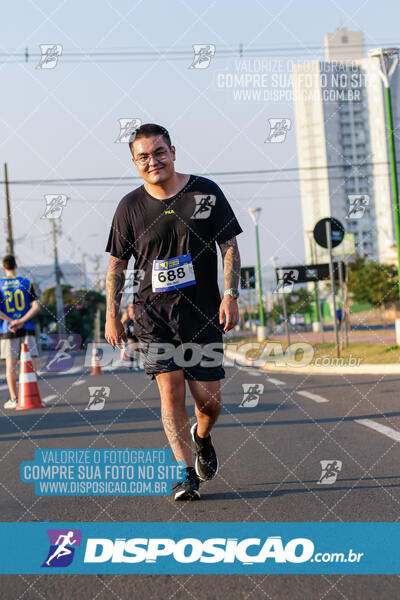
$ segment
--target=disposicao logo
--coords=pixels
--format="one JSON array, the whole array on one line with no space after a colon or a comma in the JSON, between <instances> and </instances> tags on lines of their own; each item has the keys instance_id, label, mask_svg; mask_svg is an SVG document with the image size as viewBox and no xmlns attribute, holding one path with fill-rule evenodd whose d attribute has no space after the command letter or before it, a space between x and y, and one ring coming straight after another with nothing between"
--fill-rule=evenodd
<instances>
[{"instance_id":1,"label":"disposicao logo","mask_svg":"<svg viewBox=\"0 0 400 600\"><path fill-rule=\"evenodd\" d=\"M231 538L210 538L203 541L196 538L184 538L177 541L169 538L118 538L114 540L106 538L88 538L84 558L84 563L104 563L110 560L114 563L156 563L160 557L172 557L176 562L185 564L198 562L203 563L233 563L237 561L247 565L258 563L264 563L269 558L278 563L302 563L310 560L314 552L314 543L308 538L296 538L289 541L284 545L280 536L271 536L263 540L259 538L248 538L240 540Z\"/></svg>"},{"instance_id":2,"label":"disposicao logo","mask_svg":"<svg viewBox=\"0 0 400 600\"><path fill-rule=\"evenodd\" d=\"M80 530L74 529L55 529L46 531L49 537L50 545L49 551L47 557L41 567L66 567L70 565L74 557L75 548L80 546L82 538L82 534Z\"/></svg>"}]
</instances>

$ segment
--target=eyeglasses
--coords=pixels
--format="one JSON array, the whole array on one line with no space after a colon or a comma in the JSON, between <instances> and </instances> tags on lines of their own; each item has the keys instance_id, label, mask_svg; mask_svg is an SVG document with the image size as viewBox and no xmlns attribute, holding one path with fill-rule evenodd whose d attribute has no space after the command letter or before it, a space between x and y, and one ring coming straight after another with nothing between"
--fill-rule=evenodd
<instances>
[{"instance_id":1,"label":"eyeglasses","mask_svg":"<svg viewBox=\"0 0 400 600\"><path fill-rule=\"evenodd\" d=\"M158 162L162 162L167 158L168 154L169 153L165 150L157 150L156 152L148 154L149 155L140 155L139 157L135 158L135 161L138 162L141 166L145 166L149 164L151 160L151 157L154 157Z\"/></svg>"}]
</instances>

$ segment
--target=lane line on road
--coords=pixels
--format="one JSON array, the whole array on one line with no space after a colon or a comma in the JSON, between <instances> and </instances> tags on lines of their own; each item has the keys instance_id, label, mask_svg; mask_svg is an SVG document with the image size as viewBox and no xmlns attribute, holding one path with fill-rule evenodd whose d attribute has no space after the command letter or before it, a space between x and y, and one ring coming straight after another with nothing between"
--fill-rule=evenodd
<instances>
[{"instance_id":1,"label":"lane line on road","mask_svg":"<svg viewBox=\"0 0 400 600\"><path fill-rule=\"evenodd\" d=\"M43 398L42 399L43 404L47 405L49 403L53 400L57 398L57 394L53 394L55 395L50 395Z\"/></svg>"},{"instance_id":2,"label":"lane line on road","mask_svg":"<svg viewBox=\"0 0 400 600\"><path fill-rule=\"evenodd\" d=\"M318 395L304 390L300 390L302 391L297 391L297 395L298 394L314 401L318 403L325 403L329 402L329 400Z\"/></svg>"},{"instance_id":3,"label":"lane line on road","mask_svg":"<svg viewBox=\"0 0 400 600\"><path fill-rule=\"evenodd\" d=\"M356 419L355 422L365 426L374 430L400 443L400 432L392 428L370 419Z\"/></svg>"},{"instance_id":4,"label":"lane line on road","mask_svg":"<svg viewBox=\"0 0 400 600\"><path fill-rule=\"evenodd\" d=\"M267 381L275 385L285 385L285 382L282 381L277 379L271 378L267 378Z\"/></svg>"},{"instance_id":5,"label":"lane line on road","mask_svg":"<svg viewBox=\"0 0 400 600\"><path fill-rule=\"evenodd\" d=\"M83 367L78 365L79 366L74 366L67 370L54 371L48 370L38 370L37 373L40 376L53 375L57 374L58 375L70 375L80 372L78 371L83 371Z\"/></svg>"},{"instance_id":6,"label":"lane line on road","mask_svg":"<svg viewBox=\"0 0 400 600\"><path fill-rule=\"evenodd\" d=\"M78 380L74 381L71 385L72 386L79 386L85 384L86 380Z\"/></svg>"}]
</instances>

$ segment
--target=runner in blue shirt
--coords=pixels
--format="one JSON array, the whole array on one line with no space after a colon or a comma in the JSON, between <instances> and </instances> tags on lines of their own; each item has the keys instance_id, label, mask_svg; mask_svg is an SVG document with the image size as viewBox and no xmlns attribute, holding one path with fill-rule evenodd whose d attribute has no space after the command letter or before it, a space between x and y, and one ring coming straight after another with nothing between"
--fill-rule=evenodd
<instances>
[{"instance_id":1,"label":"runner in blue shirt","mask_svg":"<svg viewBox=\"0 0 400 600\"><path fill-rule=\"evenodd\" d=\"M1 358L6 359L6 375L10 398L4 405L5 409L16 409L17 403L16 368L22 343L26 343L32 357L38 355L33 318L40 310L37 296L29 279L16 275L17 264L13 255L7 255L3 258L2 267L6 277L0 278L0 344Z\"/></svg>"}]
</instances>

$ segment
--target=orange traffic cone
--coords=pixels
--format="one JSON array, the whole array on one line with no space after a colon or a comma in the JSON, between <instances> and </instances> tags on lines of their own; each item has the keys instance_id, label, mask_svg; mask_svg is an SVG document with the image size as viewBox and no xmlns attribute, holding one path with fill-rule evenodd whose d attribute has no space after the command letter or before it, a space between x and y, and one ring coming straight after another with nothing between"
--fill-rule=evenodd
<instances>
[{"instance_id":1,"label":"orange traffic cone","mask_svg":"<svg viewBox=\"0 0 400 600\"><path fill-rule=\"evenodd\" d=\"M21 346L20 373L18 393L18 401L17 410L25 410L37 408L45 408L42 401L39 389L37 377L32 361L31 356L26 343L22 343Z\"/></svg>"},{"instance_id":2,"label":"orange traffic cone","mask_svg":"<svg viewBox=\"0 0 400 600\"><path fill-rule=\"evenodd\" d=\"M102 374L101 365L100 367L99 361L101 360L100 353L96 346L96 342L93 342L92 356L91 369L91 375L95 375Z\"/></svg>"}]
</instances>

